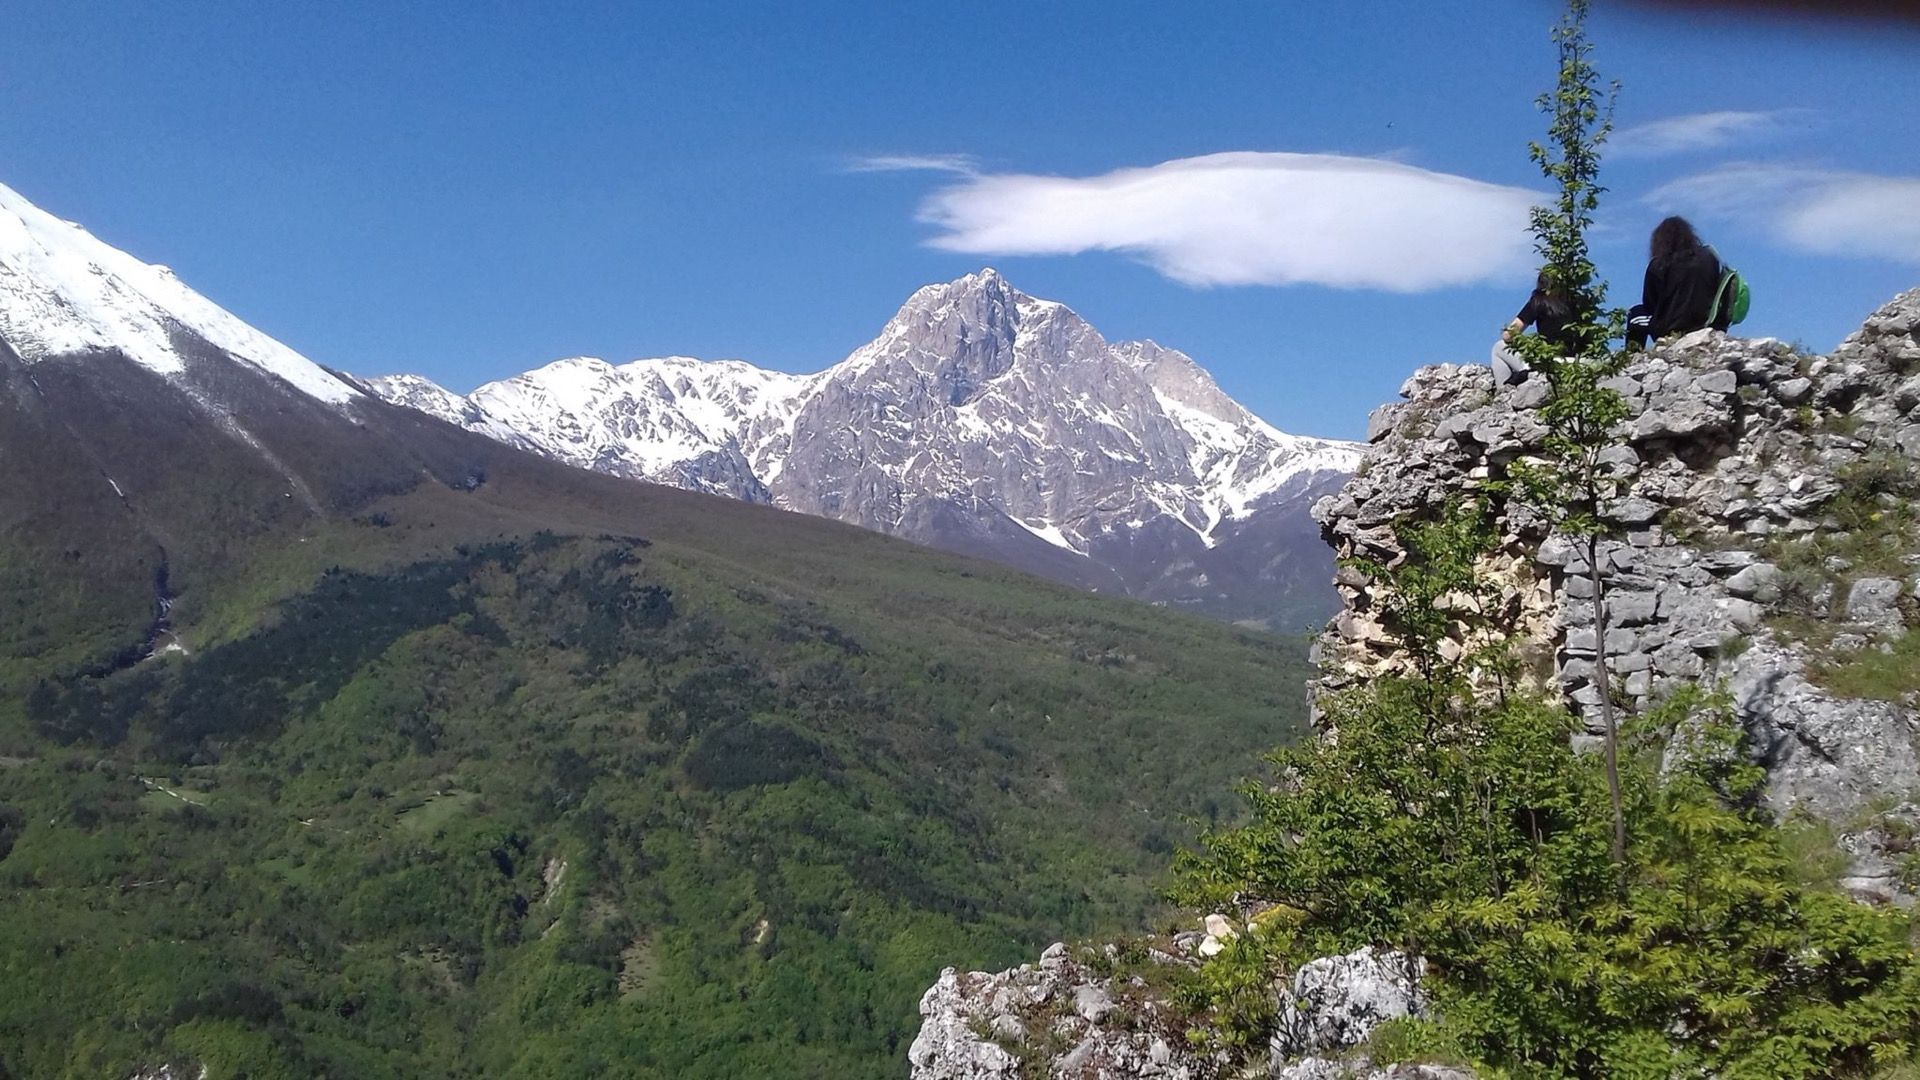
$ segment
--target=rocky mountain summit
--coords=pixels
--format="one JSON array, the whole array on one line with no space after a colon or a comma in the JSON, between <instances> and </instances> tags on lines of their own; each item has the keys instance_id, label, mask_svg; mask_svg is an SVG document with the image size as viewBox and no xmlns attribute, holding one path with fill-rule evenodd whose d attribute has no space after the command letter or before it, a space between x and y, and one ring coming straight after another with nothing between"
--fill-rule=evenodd
<instances>
[{"instance_id":1,"label":"rocky mountain summit","mask_svg":"<svg viewBox=\"0 0 1920 1080\"><path fill-rule=\"evenodd\" d=\"M916 291L874 340L831 368L806 377L767 371L742 362L665 358L615 365L593 358L569 358L459 396L413 375L371 379L365 384L390 400L579 466L842 520L958 552L990 558L1080 586L1174 604L1222 617L1294 626L1330 613L1329 562L1307 514L1313 500L1342 483L1360 456L1356 445L1282 434L1235 402L1189 356L1149 341L1110 343L1067 306L1024 294L990 269Z\"/></svg>"},{"instance_id":2,"label":"rocky mountain summit","mask_svg":"<svg viewBox=\"0 0 1920 1080\"><path fill-rule=\"evenodd\" d=\"M1605 513L1611 532L1599 547L1608 616L1601 637L1584 552L1519 505L1497 507L1506 539L1491 568L1534 675L1566 693L1599 733L1596 656L1606 655L1616 703L1641 710L1686 685L1727 691L1770 778L1769 796L1778 814L1808 814L1832 826L1855 859L1848 885L1863 898L1910 898L1916 883L1901 874L1920 809L1920 634L1920 521L1920 289L1886 304L1829 356L1812 356L1773 340L1744 340L1705 330L1639 355L1612 383L1632 412L1604 460L1620 491ZM1371 448L1351 484L1314 510L1338 556L1392 561L1402 556L1390 522L1438 506L1542 447L1541 380L1497 390L1484 367L1422 368L1370 422ZM1337 582L1344 606L1315 649L1325 688L1338 688L1406 665L1380 615L1382 599L1364 574L1343 568Z\"/></svg>"}]
</instances>

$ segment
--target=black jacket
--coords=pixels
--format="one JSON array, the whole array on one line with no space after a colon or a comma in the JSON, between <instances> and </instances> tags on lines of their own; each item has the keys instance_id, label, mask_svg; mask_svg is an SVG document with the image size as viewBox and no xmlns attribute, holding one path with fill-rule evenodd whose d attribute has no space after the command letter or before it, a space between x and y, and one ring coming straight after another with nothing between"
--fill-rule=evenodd
<instances>
[{"instance_id":1,"label":"black jacket","mask_svg":"<svg viewBox=\"0 0 1920 1080\"><path fill-rule=\"evenodd\" d=\"M1643 288L1643 306L1650 317L1649 336L1656 340L1672 334L1690 332L1707 326L1709 313L1720 284L1721 265L1712 248L1703 247L1652 260L1646 270ZM1724 305L1714 321L1713 328L1725 331L1730 324L1730 313Z\"/></svg>"},{"instance_id":2,"label":"black jacket","mask_svg":"<svg viewBox=\"0 0 1920 1080\"><path fill-rule=\"evenodd\" d=\"M1557 303L1548 297L1544 290L1536 288L1515 318L1523 324L1535 326L1540 337L1549 342L1564 349L1570 349L1575 343L1565 330L1571 319L1571 308L1563 303Z\"/></svg>"}]
</instances>

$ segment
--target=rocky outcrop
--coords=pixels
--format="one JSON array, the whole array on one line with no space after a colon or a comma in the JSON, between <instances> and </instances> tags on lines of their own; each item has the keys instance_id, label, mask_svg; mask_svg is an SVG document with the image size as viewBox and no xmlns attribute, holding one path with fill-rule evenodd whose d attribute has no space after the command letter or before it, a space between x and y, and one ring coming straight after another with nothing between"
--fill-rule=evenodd
<instances>
[{"instance_id":1,"label":"rocky outcrop","mask_svg":"<svg viewBox=\"0 0 1920 1080\"><path fill-rule=\"evenodd\" d=\"M997 973L945 971L921 1000L922 1027L909 1052L912 1080L1001 1080L1037 1076L1069 1080L1121 1080L1125 1078L1208 1080L1228 1075L1228 1055L1200 1050L1186 1035L1207 1020L1186 1014L1165 992L1167 980L1126 973L1117 946L1075 952L1056 943L1036 963ZM1359 1049L1381 1022L1425 1014L1419 966L1402 954L1364 948L1350 954L1313 960L1273 988L1278 1021L1264 1073L1279 1080L1472 1080L1468 1072L1438 1066L1370 1063ZM1215 926L1206 934L1181 934L1163 948L1148 948L1146 965L1189 970L1200 962L1200 942L1220 939ZM1253 1076L1242 1068L1231 1075Z\"/></svg>"},{"instance_id":2,"label":"rocky outcrop","mask_svg":"<svg viewBox=\"0 0 1920 1080\"><path fill-rule=\"evenodd\" d=\"M180 1064L174 1063L140 1068L128 1080L208 1080L210 1069L204 1065Z\"/></svg>"},{"instance_id":3,"label":"rocky outcrop","mask_svg":"<svg viewBox=\"0 0 1920 1080\"><path fill-rule=\"evenodd\" d=\"M1314 507L1324 535L1340 557L1390 564L1404 557L1393 523L1434 511L1470 491L1492 500L1502 540L1482 567L1490 588L1482 614L1519 642L1522 678L1565 697L1592 722L1604 688L1622 708L1647 709L1685 685L1724 690L1769 776L1768 797L1779 813L1801 812L1830 823L1853 866L1843 884L1865 899L1909 900L1920 839L1920 658L1910 664L1920 610L1920 297L1917 289L1885 306L1830 356L1812 356L1772 340L1742 340L1706 331L1637 355L1613 382L1630 411L1604 461L1618 487L1604 511L1609 531L1592 551L1607 598L1604 631L1597 616L1588 547L1483 485L1544 448L1544 382L1496 390L1485 367L1423 368L1370 420L1370 451L1348 486ZM915 1080L983 1080L1002 1077L1218 1077L1224 1061L1196 1053L1181 1033L1205 1018L1185 1018L1142 986L1103 976L1056 944L1038 965L995 974L946 972L922 1002L923 1029L911 1052ZM1471 1080L1471 1073L1446 1065L1368 1062L1364 1047L1380 1023L1426 1014L1420 967L1403 955L1366 950L1307 962L1274 988L1277 1021L1263 1073L1278 1080ZM1383 584L1344 564L1336 580L1343 607L1315 645L1321 695L1410 667L1395 640ZM1237 924L1218 915L1153 955L1160 964L1192 964L1229 946ZM1602 655L1615 685L1598 684Z\"/></svg>"},{"instance_id":4,"label":"rocky outcrop","mask_svg":"<svg viewBox=\"0 0 1920 1080\"><path fill-rule=\"evenodd\" d=\"M994 974L946 969L921 1001L922 1028L909 1050L912 1080L1005 1080L1034 1074L1079 1080L1116 1080L1133 1077L1196 1080L1219 1076L1220 1061L1194 1052L1185 1039L1185 1026L1171 1007L1148 992L1146 980L1097 975L1085 961L1073 959L1067 945L1056 943L1044 952L1038 963ZM1177 965L1182 960L1163 952L1157 962Z\"/></svg>"},{"instance_id":5,"label":"rocky outcrop","mask_svg":"<svg viewBox=\"0 0 1920 1080\"><path fill-rule=\"evenodd\" d=\"M1607 598L1604 634L1597 625L1586 545L1553 532L1525 506L1495 500L1503 541L1487 567L1498 584L1497 615L1520 643L1524 666L1538 684L1562 691L1598 733L1598 657L1605 655L1617 703L1643 710L1686 684L1727 689L1770 777L1769 794L1776 811L1804 811L1832 824L1857 858L1850 884L1864 896L1899 899L1898 852L1879 849L1873 835L1907 833L1920 780L1920 682L1894 674L1863 690L1846 673L1899 667L1903 637L1920 622L1920 537L1913 512L1920 471L1920 289L1889 302L1829 356L1811 356L1784 344L1703 331L1637 355L1610 384L1631 410L1602 461L1618 484L1597 553ZM1543 380L1496 390L1485 367L1422 368L1371 421L1369 455L1345 490L1316 504L1315 514L1338 556L1391 562L1403 556L1391 524L1506 476L1513 463L1543 450ZM1344 568L1336 581L1344 607L1315 646L1325 693L1404 666L1375 581Z\"/></svg>"}]
</instances>

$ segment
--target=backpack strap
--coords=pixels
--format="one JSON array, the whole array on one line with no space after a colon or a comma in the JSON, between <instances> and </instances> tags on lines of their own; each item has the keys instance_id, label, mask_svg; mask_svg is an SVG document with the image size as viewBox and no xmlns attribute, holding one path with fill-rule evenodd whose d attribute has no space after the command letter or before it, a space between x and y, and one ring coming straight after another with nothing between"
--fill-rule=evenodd
<instances>
[{"instance_id":1,"label":"backpack strap","mask_svg":"<svg viewBox=\"0 0 1920 1080\"><path fill-rule=\"evenodd\" d=\"M1723 303L1727 304L1730 310L1732 306L1726 295L1738 274L1736 270L1722 263L1717 284L1707 318L1706 327L1713 327L1718 320L1722 310Z\"/></svg>"}]
</instances>

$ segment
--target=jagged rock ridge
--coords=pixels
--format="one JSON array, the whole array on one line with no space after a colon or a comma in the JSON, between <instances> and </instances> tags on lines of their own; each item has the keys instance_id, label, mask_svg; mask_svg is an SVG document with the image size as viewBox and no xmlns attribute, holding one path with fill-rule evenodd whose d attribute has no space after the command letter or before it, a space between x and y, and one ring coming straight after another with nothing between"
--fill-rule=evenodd
<instances>
[{"instance_id":1,"label":"jagged rock ridge","mask_svg":"<svg viewBox=\"0 0 1920 1080\"><path fill-rule=\"evenodd\" d=\"M594 358L569 358L459 396L411 375L372 379L366 384L391 400L585 467L830 517L957 551L992 558L1079 585L1187 606L1220 616L1283 623L1332 610L1323 582L1330 566L1304 515L1313 499L1341 483L1359 457L1357 446L1279 433L1229 398L1191 357L1149 341L1112 344L1065 305L1024 295L991 269L917 291L874 340L828 370L804 377L768 371L737 361L649 359L616 366Z\"/></svg>"}]
</instances>

